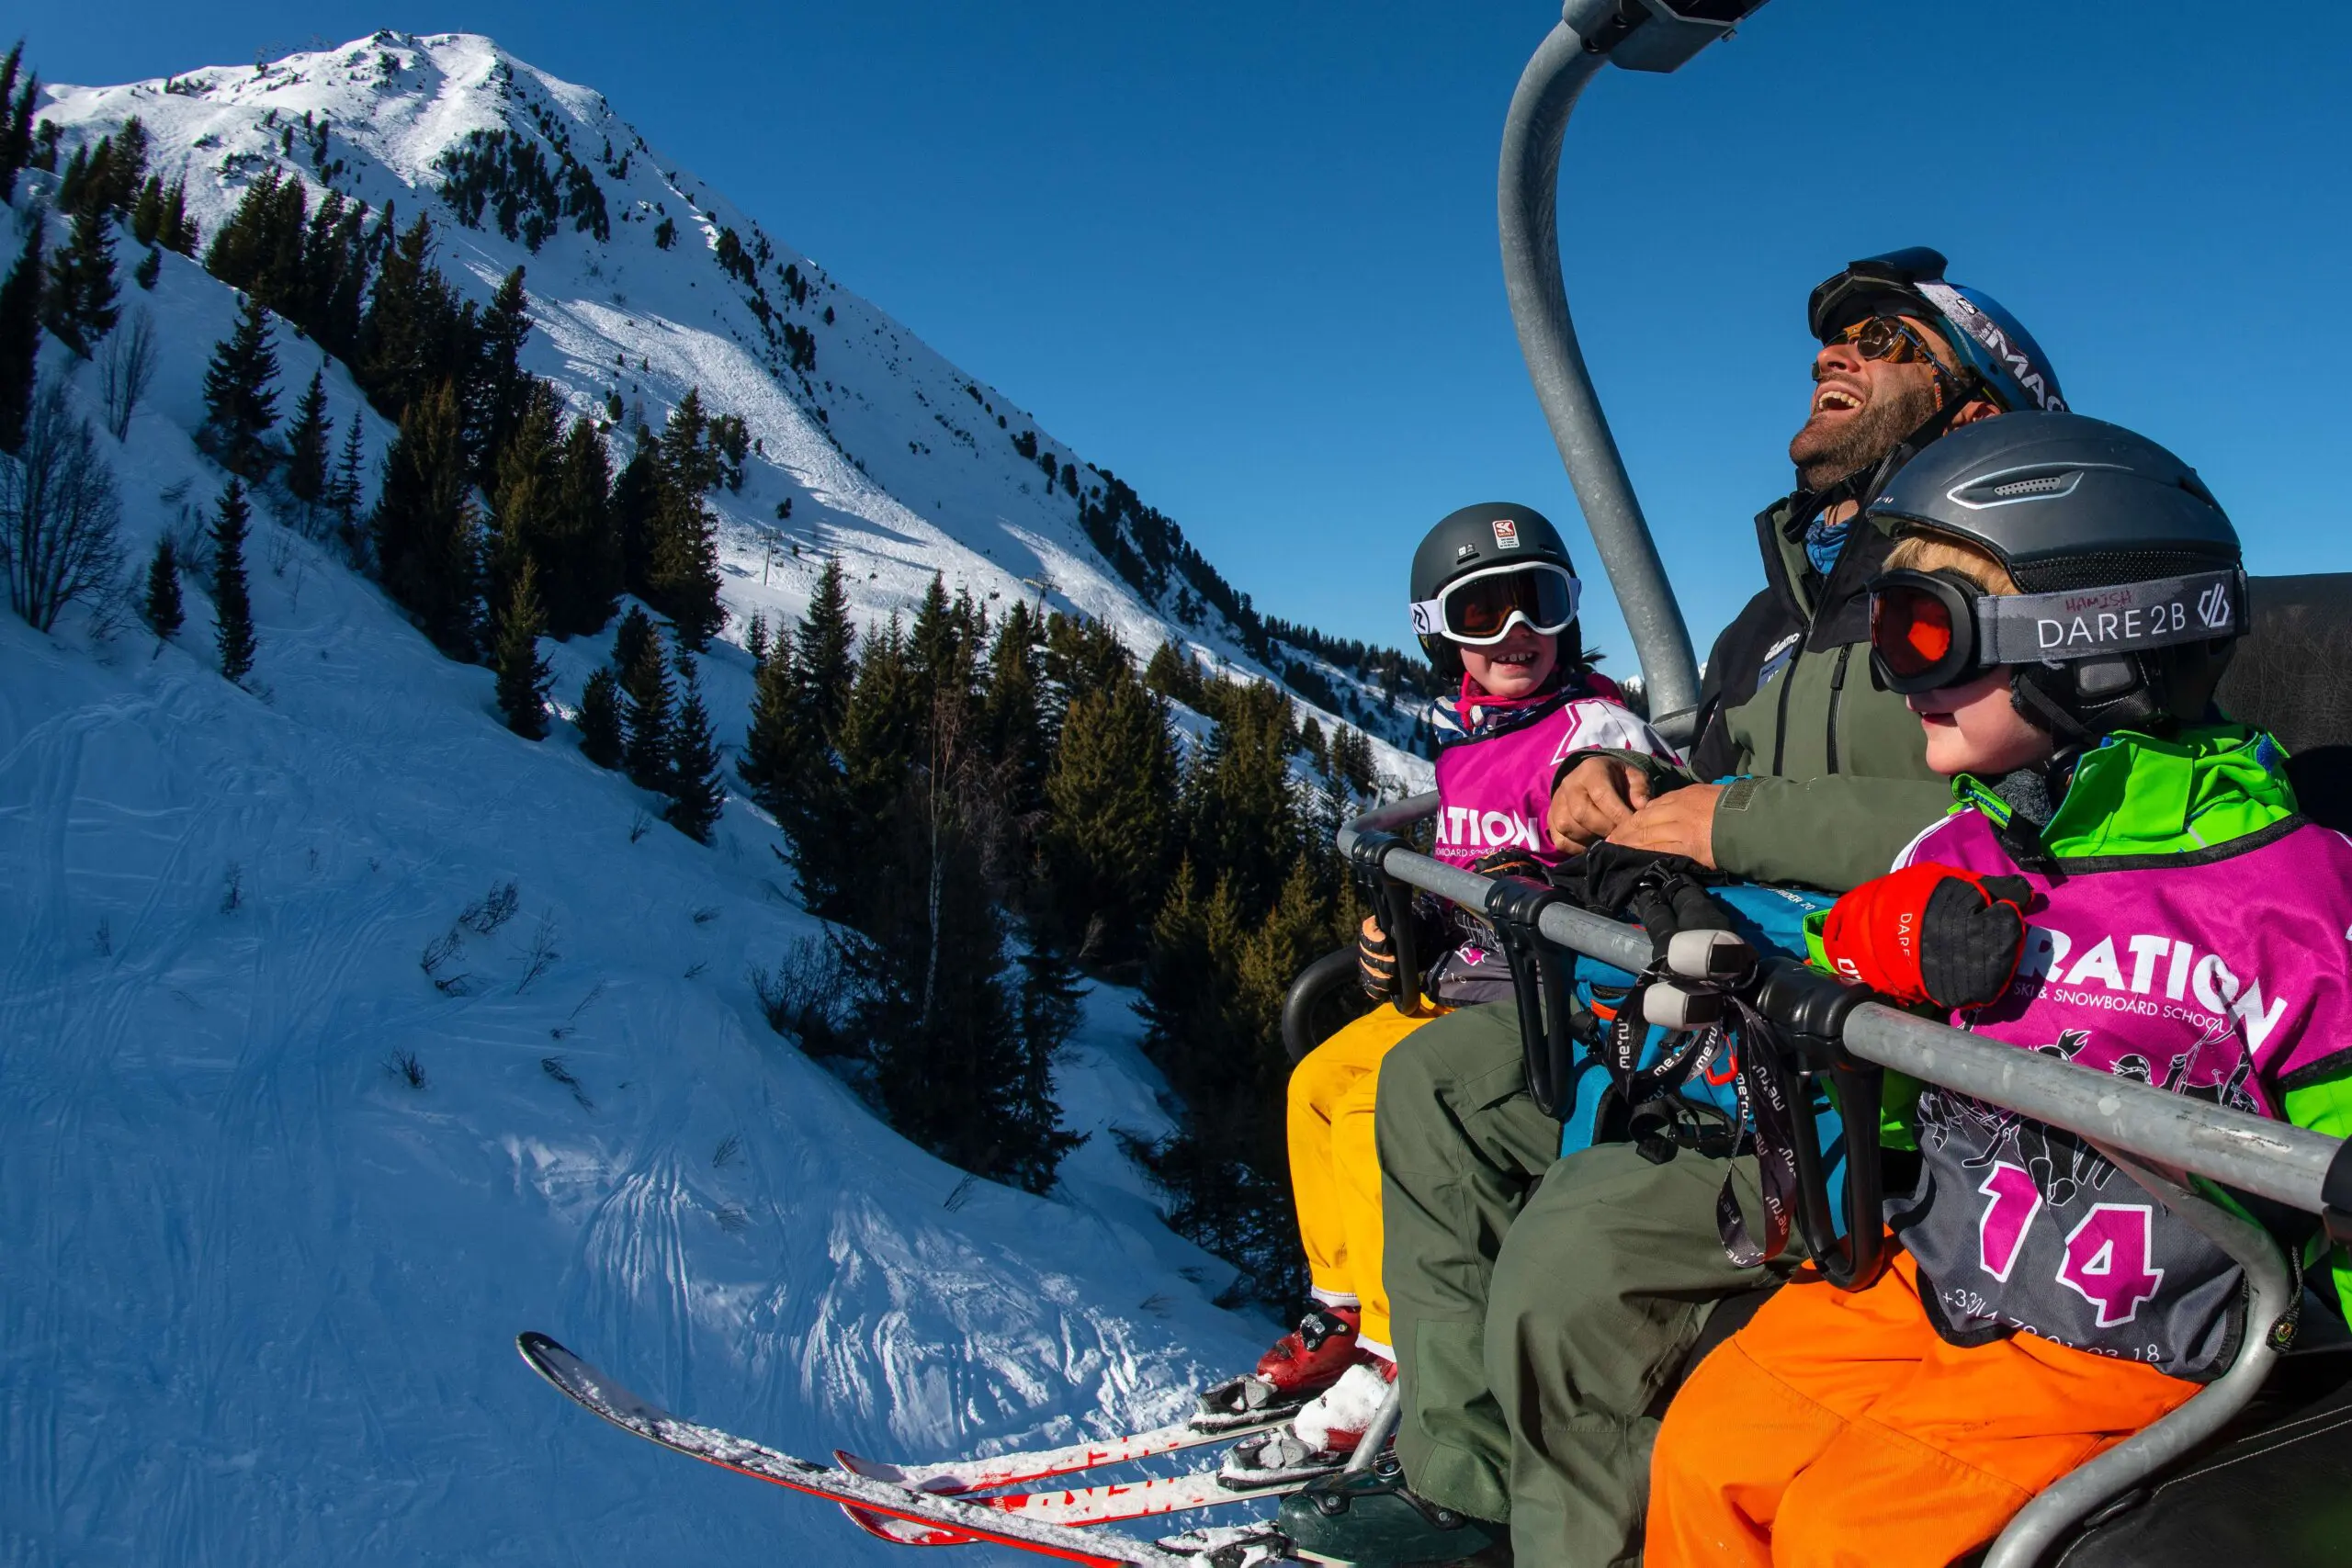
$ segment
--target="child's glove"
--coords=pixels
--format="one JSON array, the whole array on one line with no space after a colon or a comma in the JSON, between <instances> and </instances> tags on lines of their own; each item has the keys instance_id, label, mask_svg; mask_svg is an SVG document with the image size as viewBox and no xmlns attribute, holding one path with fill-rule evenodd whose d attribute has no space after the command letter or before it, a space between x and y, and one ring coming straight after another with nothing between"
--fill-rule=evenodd
<instances>
[{"instance_id":1,"label":"child's glove","mask_svg":"<svg viewBox=\"0 0 2352 1568\"><path fill-rule=\"evenodd\" d=\"M2023 876L1988 876L1930 863L1917 864L1862 884L1838 900L1828 914L1823 934L1824 953L1838 973L1903 1002L1928 1002L1954 1012L1985 1006L2005 993L2021 958L2025 934L2024 910L2031 886Z\"/></svg>"},{"instance_id":2,"label":"child's glove","mask_svg":"<svg viewBox=\"0 0 2352 1568\"><path fill-rule=\"evenodd\" d=\"M1473 863L1469 869L1476 874L1498 877L1508 876L1541 883L1548 882L1547 867L1532 854L1521 847L1510 847L1492 851Z\"/></svg>"},{"instance_id":3,"label":"child's glove","mask_svg":"<svg viewBox=\"0 0 2352 1568\"><path fill-rule=\"evenodd\" d=\"M1359 978L1362 988L1368 997L1376 1001L1388 999L1396 993L1397 959L1394 942L1385 931L1375 917L1367 916L1362 922L1358 944Z\"/></svg>"}]
</instances>

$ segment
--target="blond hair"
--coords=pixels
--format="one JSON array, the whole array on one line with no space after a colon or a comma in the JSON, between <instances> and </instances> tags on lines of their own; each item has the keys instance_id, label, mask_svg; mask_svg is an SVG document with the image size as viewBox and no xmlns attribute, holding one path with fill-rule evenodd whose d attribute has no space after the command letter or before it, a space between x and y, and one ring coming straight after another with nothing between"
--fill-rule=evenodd
<instances>
[{"instance_id":1,"label":"blond hair","mask_svg":"<svg viewBox=\"0 0 2352 1568\"><path fill-rule=\"evenodd\" d=\"M1915 533L1898 541L1884 561L1886 570L1948 571L1960 575L1993 595L2016 595L2022 592L2012 576L1998 559L1979 547L1946 536Z\"/></svg>"}]
</instances>

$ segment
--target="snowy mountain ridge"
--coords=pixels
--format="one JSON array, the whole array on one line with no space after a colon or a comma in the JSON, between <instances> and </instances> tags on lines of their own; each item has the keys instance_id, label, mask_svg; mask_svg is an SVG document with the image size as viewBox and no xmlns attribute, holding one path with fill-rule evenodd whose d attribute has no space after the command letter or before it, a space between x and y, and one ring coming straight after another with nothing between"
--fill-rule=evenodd
<instances>
[{"instance_id":1,"label":"snowy mountain ridge","mask_svg":"<svg viewBox=\"0 0 2352 1568\"><path fill-rule=\"evenodd\" d=\"M1170 525L1111 477L1058 444L1008 397L948 363L905 328L647 143L596 91L554 79L476 35L377 34L342 48L111 87L49 87L40 116L62 126L69 152L139 116L152 138L151 168L187 180L189 210L209 239L266 170L304 182L313 209L331 188L372 209L433 216L440 267L467 297L484 302L510 268L524 265L535 322L522 367L556 385L575 415L621 403L620 433L662 420L690 387L713 413L741 417L756 447L740 490L716 491L733 639L757 611L773 624L799 615L824 555L842 557L861 621L911 610L934 571L985 603L1022 596L1106 621L1139 659L1167 638L1234 678L1284 677L1326 727L1342 718L1374 736L1380 770L1416 786L1427 766L1383 744L1407 739L1420 699L1268 636L1251 610Z\"/></svg>"}]
</instances>

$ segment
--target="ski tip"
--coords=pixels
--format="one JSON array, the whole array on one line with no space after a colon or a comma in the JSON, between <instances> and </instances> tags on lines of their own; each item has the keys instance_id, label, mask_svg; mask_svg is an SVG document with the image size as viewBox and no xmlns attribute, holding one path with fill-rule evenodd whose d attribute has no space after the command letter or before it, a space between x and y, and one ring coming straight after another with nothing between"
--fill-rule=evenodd
<instances>
[{"instance_id":1,"label":"ski tip","mask_svg":"<svg viewBox=\"0 0 2352 1568\"><path fill-rule=\"evenodd\" d=\"M554 1373L551 1357L576 1359L567 1348L550 1336L532 1329L517 1335L515 1343L518 1353L536 1372L553 1381Z\"/></svg>"}]
</instances>

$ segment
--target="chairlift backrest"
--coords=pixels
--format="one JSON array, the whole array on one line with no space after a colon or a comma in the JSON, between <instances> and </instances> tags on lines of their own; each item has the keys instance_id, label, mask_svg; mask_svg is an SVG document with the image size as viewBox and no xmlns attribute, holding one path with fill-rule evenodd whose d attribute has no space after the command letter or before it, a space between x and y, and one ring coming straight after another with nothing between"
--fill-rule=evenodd
<instances>
[{"instance_id":1,"label":"chairlift backrest","mask_svg":"<svg viewBox=\"0 0 2352 1568\"><path fill-rule=\"evenodd\" d=\"M2251 631L2239 646L2220 686L2217 702L2229 716L2274 734L2290 753L2289 770L2303 810L2313 821L2352 832L2352 573L2252 578Z\"/></svg>"}]
</instances>

